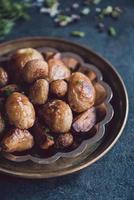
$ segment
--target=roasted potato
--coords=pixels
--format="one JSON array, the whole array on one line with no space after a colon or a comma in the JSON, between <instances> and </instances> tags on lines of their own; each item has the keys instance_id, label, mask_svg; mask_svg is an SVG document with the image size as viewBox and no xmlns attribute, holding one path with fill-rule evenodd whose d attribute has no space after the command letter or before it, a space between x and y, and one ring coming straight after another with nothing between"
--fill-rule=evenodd
<instances>
[{"instance_id":1,"label":"roasted potato","mask_svg":"<svg viewBox=\"0 0 134 200\"><path fill-rule=\"evenodd\" d=\"M44 104L47 100L48 96L49 86L48 81L47 81L44 79L40 79L36 81L35 82L33 85L34 86L31 86L29 94L31 101L35 104L40 104L38 105Z\"/></svg>"},{"instance_id":2,"label":"roasted potato","mask_svg":"<svg viewBox=\"0 0 134 200\"><path fill-rule=\"evenodd\" d=\"M95 105L99 105L99 104L103 103L107 96L107 94L105 88L99 83L95 83L94 86L96 93L95 101Z\"/></svg>"},{"instance_id":3,"label":"roasted potato","mask_svg":"<svg viewBox=\"0 0 134 200\"><path fill-rule=\"evenodd\" d=\"M62 133L64 133L69 131L72 123L72 112L68 104L61 100L54 100L50 102L48 102L45 106L44 104L43 111L43 115L44 121L49 127L53 132Z\"/></svg>"},{"instance_id":4,"label":"roasted potato","mask_svg":"<svg viewBox=\"0 0 134 200\"><path fill-rule=\"evenodd\" d=\"M73 71L76 70L77 67L79 63L79 61L72 57L63 57L62 60L65 65L71 70Z\"/></svg>"},{"instance_id":5,"label":"roasted potato","mask_svg":"<svg viewBox=\"0 0 134 200\"><path fill-rule=\"evenodd\" d=\"M48 75L48 65L45 61L39 60L35 59L37 60L28 61L24 67L23 70L23 77L26 82L31 83L36 80L42 78L46 78Z\"/></svg>"},{"instance_id":6,"label":"roasted potato","mask_svg":"<svg viewBox=\"0 0 134 200\"><path fill-rule=\"evenodd\" d=\"M10 84L8 85L7 85L0 89L0 95L6 97L4 96L9 96L14 92L16 92L20 90L18 86L19 85L14 84Z\"/></svg>"},{"instance_id":7,"label":"roasted potato","mask_svg":"<svg viewBox=\"0 0 134 200\"><path fill-rule=\"evenodd\" d=\"M73 135L70 133L65 133L60 135L59 135L56 141L56 147L59 149L63 149L68 147L72 145L73 141Z\"/></svg>"},{"instance_id":8,"label":"roasted potato","mask_svg":"<svg viewBox=\"0 0 134 200\"><path fill-rule=\"evenodd\" d=\"M55 80L68 79L70 76L70 71L64 64L60 59L51 59L48 61L49 71L48 76L48 80L51 82Z\"/></svg>"},{"instance_id":9,"label":"roasted potato","mask_svg":"<svg viewBox=\"0 0 134 200\"><path fill-rule=\"evenodd\" d=\"M8 81L8 75L6 71L1 67L0 68L0 87L2 87L6 85Z\"/></svg>"},{"instance_id":10,"label":"roasted potato","mask_svg":"<svg viewBox=\"0 0 134 200\"><path fill-rule=\"evenodd\" d=\"M13 152L19 152L27 150L32 148L34 144L34 140L33 137L28 130L22 130L18 128L13 128L15 129L10 130L4 138L3 137L2 144L2 149L3 151L12 153Z\"/></svg>"},{"instance_id":11,"label":"roasted potato","mask_svg":"<svg viewBox=\"0 0 134 200\"><path fill-rule=\"evenodd\" d=\"M24 95L20 93L16 92L13 92L8 98L6 104L6 110L9 120L10 123L14 125L18 128L23 129L27 129L32 127L34 123L35 119L35 111L33 106L30 102L28 98Z\"/></svg>"},{"instance_id":12,"label":"roasted potato","mask_svg":"<svg viewBox=\"0 0 134 200\"><path fill-rule=\"evenodd\" d=\"M5 128L5 123L3 118L2 117L1 112L0 115L0 137Z\"/></svg>"},{"instance_id":13,"label":"roasted potato","mask_svg":"<svg viewBox=\"0 0 134 200\"><path fill-rule=\"evenodd\" d=\"M17 51L12 55L11 60L12 67L16 69L18 71L22 70L22 69L28 61L34 60L37 59L44 60L44 59L40 52L35 49L31 48L25 48L17 50Z\"/></svg>"},{"instance_id":14,"label":"roasted potato","mask_svg":"<svg viewBox=\"0 0 134 200\"><path fill-rule=\"evenodd\" d=\"M60 59L61 58L61 54L57 52L48 51L46 52L42 52L43 55L46 61L47 61L54 58L55 59Z\"/></svg>"},{"instance_id":15,"label":"roasted potato","mask_svg":"<svg viewBox=\"0 0 134 200\"><path fill-rule=\"evenodd\" d=\"M86 75L90 80L90 81L94 82L92 81L96 80L97 77L95 72L93 71L88 71L86 74Z\"/></svg>"},{"instance_id":16,"label":"roasted potato","mask_svg":"<svg viewBox=\"0 0 134 200\"><path fill-rule=\"evenodd\" d=\"M91 108L86 111L79 115L75 118L72 126L75 131L78 132L86 132L88 131L95 125L96 121L96 115L95 108Z\"/></svg>"},{"instance_id":17,"label":"roasted potato","mask_svg":"<svg viewBox=\"0 0 134 200\"><path fill-rule=\"evenodd\" d=\"M51 81L50 88L51 93L57 95L58 97L62 97L65 96L66 92L67 94L67 83L63 80L56 80L52 82Z\"/></svg>"},{"instance_id":18,"label":"roasted potato","mask_svg":"<svg viewBox=\"0 0 134 200\"><path fill-rule=\"evenodd\" d=\"M87 77L83 74L79 72L76 72L72 74L70 78L68 92L68 98L69 104L73 111L80 113L81 112L85 111L90 108L94 105L95 97L95 91L93 86L91 82L88 77Z\"/></svg>"}]
</instances>

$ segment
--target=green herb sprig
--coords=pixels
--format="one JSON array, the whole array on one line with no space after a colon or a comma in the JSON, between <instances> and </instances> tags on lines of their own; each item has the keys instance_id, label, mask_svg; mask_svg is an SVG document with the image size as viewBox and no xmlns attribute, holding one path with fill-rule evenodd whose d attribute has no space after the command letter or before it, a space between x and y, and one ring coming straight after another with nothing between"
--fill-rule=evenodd
<instances>
[{"instance_id":1,"label":"green herb sprig","mask_svg":"<svg viewBox=\"0 0 134 200\"><path fill-rule=\"evenodd\" d=\"M29 16L26 11L29 6L29 4L21 1L19 2L14 1L14 2L11 0L1 0L0 3L0 39L1 39L6 35L11 32L11 31L17 20L21 19L28 20L29 18Z\"/></svg>"}]
</instances>

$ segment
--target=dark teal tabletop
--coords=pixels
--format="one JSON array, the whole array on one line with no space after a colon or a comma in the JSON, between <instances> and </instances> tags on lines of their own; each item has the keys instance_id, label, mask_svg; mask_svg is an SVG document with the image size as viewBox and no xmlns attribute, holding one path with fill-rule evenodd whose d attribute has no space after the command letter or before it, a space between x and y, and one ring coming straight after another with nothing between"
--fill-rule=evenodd
<instances>
[{"instance_id":1,"label":"dark teal tabletop","mask_svg":"<svg viewBox=\"0 0 134 200\"><path fill-rule=\"evenodd\" d=\"M110 152L104 157L91 166L77 173L63 177L46 180L27 180L14 178L3 175L0 175L0 199L3 200L74 200L134 200L134 0L118 0L108 1L104 0L102 5L120 5L124 11L120 19L114 23L118 30L117 37L113 38L104 33L98 33L94 27L95 25L91 17L83 17L79 23L75 23L63 28L55 27L52 20L48 16L40 14L37 8L29 9L32 16L31 20L27 22L20 22L16 25L11 33L5 38L6 42L8 40L26 36L52 36L69 39L84 45L93 49L101 54L111 62L122 76L126 85L128 91L130 107L128 122L126 127L120 139ZM83 38L76 38L69 36L70 32L77 29L86 31L86 36ZM62 1L67 3L70 1Z\"/></svg>"}]
</instances>

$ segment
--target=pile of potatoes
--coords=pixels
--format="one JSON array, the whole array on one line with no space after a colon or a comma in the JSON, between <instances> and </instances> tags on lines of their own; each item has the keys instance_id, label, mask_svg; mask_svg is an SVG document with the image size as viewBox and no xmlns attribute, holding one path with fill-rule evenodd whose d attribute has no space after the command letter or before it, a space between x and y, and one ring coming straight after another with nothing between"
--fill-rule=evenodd
<instances>
[{"instance_id":1,"label":"pile of potatoes","mask_svg":"<svg viewBox=\"0 0 134 200\"><path fill-rule=\"evenodd\" d=\"M71 147L80 136L89 132L93 128L96 123L96 110L95 106L100 104L101 100L106 95L103 87L99 85L99 88L96 83L96 74L92 71L89 70L85 72L83 66L82 67L77 59L70 57L62 57L61 53L45 52L41 53L35 49L31 48L24 48L16 51L11 57L7 68L3 66L0 67L0 106L1 110L0 117L0 128L1 150L7 152L19 152L28 150L36 146L45 151L53 148L58 150L59 149L63 150ZM97 92L98 87L101 94Z\"/></svg>"}]
</instances>

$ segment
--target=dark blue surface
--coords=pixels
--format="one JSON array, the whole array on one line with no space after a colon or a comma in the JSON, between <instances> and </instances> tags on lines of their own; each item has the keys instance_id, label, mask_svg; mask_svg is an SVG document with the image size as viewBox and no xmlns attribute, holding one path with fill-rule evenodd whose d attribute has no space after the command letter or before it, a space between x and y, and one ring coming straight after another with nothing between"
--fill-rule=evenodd
<instances>
[{"instance_id":1,"label":"dark blue surface","mask_svg":"<svg viewBox=\"0 0 134 200\"><path fill-rule=\"evenodd\" d=\"M54 27L52 20L44 15L40 15L36 9L31 10L33 17L31 21L19 23L5 40L27 36L52 36L61 37L73 40L79 43L84 44L100 53L115 65L116 68L123 78L128 90L130 105L130 109L128 122L123 134L120 139L111 151L106 156L90 167L83 170L72 175L67 176L55 179L45 180L26 180L7 177L3 175L0 176L0 200L30 200L28 199L36 200L87 200L134 200L134 0L128 0L108 1L104 0L104 5L112 4L120 5L124 8L124 12L120 20L114 23L118 30L118 36L115 38L108 37L106 33L99 34L94 28L93 20L85 17L80 22L65 28L58 28ZM73 30L83 30L87 33L85 38L73 38L68 35Z\"/></svg>"}]
</instances>

